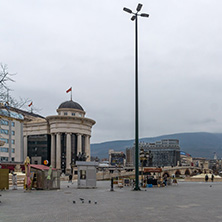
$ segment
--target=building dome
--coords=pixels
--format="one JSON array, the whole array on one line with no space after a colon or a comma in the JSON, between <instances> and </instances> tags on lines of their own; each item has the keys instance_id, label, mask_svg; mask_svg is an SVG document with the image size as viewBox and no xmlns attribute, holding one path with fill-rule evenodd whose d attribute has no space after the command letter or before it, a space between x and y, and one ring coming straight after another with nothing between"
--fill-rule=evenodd
<instances>
[{"instance_id":1,"label":"building dome","mask_svg":"<svg viewBox=\"0 0 222 222\"><path fill-rule=\"evenodd\" d=\"M57 108L59 109L63 108L67 108L76 109L84 111L85 110L81 107L82 106L77 103L71 100L67 101L66 101L60 104L61 105Z\"/></svg>"}]
</instances>

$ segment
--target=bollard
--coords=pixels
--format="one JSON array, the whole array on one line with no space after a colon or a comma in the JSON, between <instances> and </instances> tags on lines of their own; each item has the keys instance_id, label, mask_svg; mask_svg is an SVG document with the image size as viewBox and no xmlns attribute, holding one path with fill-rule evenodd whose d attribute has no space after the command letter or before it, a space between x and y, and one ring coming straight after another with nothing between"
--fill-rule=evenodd
<instances>
[{"instance_id":1,"label":"bollard","mask_svg":"<svg viewBox=\"0 0 222 222\"><path fill-rule=\"evenodd\" d=\"M113 178L111 178L111 187L110 191L114 191L113 186Z\"/></svg>"}]
</instances>

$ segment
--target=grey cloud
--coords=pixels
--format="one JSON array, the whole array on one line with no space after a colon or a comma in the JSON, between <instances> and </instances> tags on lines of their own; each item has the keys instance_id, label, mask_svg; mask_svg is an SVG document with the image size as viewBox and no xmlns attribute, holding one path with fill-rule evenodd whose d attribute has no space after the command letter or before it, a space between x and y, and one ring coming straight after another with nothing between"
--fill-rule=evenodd
<instances>
[{"instance_id":1,"label":"grey cloud","mask_svg":"<svg viewBox=\"0 0 222 222\"><path fill-rule=\"evenodd\" d=\"M122 7L136 8L138 2L134 0L106 1L101 0L89 1L63 1L55 0L43 1L14 0L1 2L0 24L1 28L0 42L1 52L1 62L8 64L10 71L18 73L15 78L16 83L12 85L14 96L27 97L33 100L35 105L41 109L41 114L45 116L53 114L60 103L70 98L65 92L68 87L73 86L73 99L80 103L87 111L87 116L96 120L97 124L93 129L92 142L97 142L116 139L128 139L134 137L134 24L130 19L130 15L123 12ZM139 81L140 137L155 136L178 132L199 131L222 132L221 104L221 85L222 81L221 68L222 46L221 37L222 33L221 12L222 2L205 0L167 1L155 1L144 2L143 11L150 13L149 19L139 19Z\"/></svg>"}]
</instances>

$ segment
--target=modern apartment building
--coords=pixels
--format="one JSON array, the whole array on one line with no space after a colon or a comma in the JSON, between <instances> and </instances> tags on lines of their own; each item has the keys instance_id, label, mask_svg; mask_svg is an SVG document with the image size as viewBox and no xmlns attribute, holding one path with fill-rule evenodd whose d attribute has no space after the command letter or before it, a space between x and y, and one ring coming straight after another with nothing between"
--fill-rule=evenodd
<instances>
[{"instance_id":1,"label":"modern apartment building","mask_svg":"<svg viewBox=\"0 0 222 222\"><path fill-rule=\"evenodd\" d=\"M142 150L147 153L147 158L146 165L144 166L154 167L171 166L175 166L179 164L180 164L180 151L179 140L175 139L166 139L152 143L139 143L139 147L141 151ZM126 149L126 158L127 156L126 162L126 166L134 166L135 158L135 148L133 145L133 147Z\"/></svg>"},{"instance_id":2,"label":"modern apartment building","mask_svg":"<svg viewBox=\"0 0 222 222\"><path fill-rule=\"evenodd\" d=\"M2 143L0 147L0 161L3 162L19 162L23 161L24 157L23 146L23 129L24 115L20 114L17 112L10 110L3 106L1 106L0 111L0 139Z\"/></svg>"}]
</instances>

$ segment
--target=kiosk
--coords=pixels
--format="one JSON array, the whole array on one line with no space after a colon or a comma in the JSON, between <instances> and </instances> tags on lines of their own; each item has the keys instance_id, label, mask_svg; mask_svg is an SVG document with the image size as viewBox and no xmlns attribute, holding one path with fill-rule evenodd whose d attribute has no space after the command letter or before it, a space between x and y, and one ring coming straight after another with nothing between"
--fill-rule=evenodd
<instances>
[{"instance_id":1,"label":"kiosk","mask_svg":"<svg viewBox=\"0 0 222 222\"><path fill-rule=\"evenodd\" d=\"M96 162L77 161L76 161L76 163L78 170L78 188L96 188L96 167L98 167L98 163Z\"/></svg>"}]
</instances>

